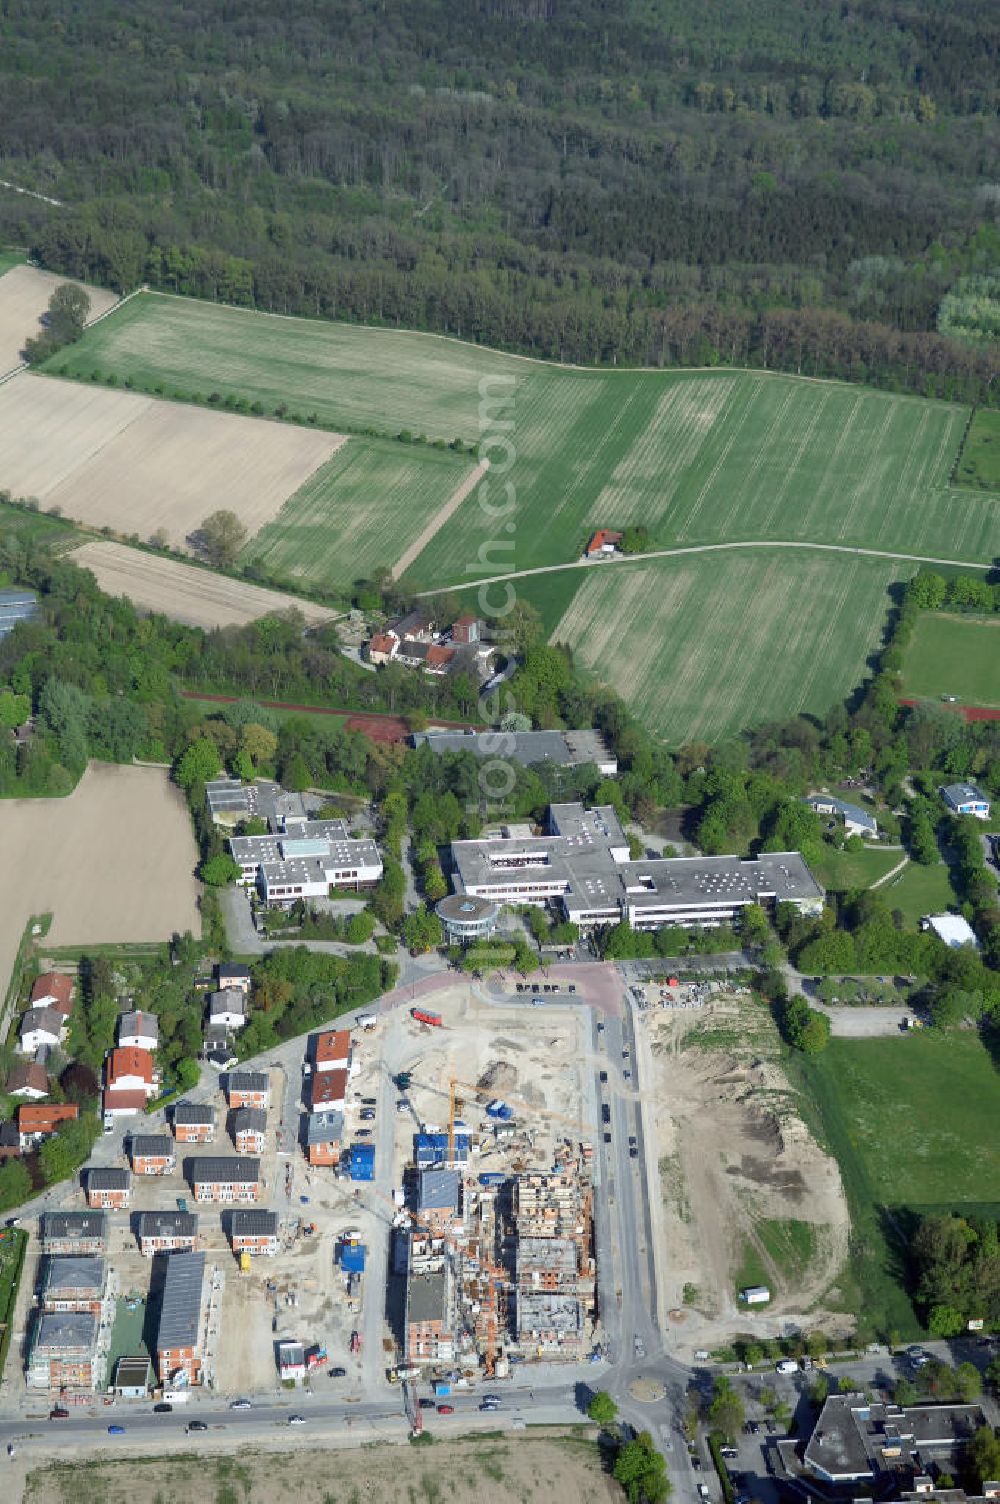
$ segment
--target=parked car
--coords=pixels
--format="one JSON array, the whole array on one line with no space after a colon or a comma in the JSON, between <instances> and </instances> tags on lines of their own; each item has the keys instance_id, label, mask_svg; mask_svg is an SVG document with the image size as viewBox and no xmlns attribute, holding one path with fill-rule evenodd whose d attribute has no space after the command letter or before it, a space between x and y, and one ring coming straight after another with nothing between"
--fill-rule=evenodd
<instances>
[{"instance_id":1,"label":"parked car","mask_svg":"<svg viewBox=\"0 0 1000 1504\"><path fill-rule=\"evenodd\" d=\"M608 1080L608 1072L605 1070L601 1070L599 1074L599 1079L602 1084L606 1084Z\"/></svg>"},{"instance_id":2,"label":"parked car","mask_svg":"<svg viewBox=\"0 0 1000 1504\"><path fill-rule=\"evenodd\" d=\"M327 1375L331 1378L339 1379L347 1377L347 1372L346 1368L337 1366L330 1369Z\"/></svg>"},{"instance_id":3,"label":"parked car","mask_svg":"<svg viewBox=\"0 0 1000 1504\"><path fill-rule=\"evenodd\" d=\"M450 1415L454 1413L454 1406L447 1404L439 1404L437 1407L437 1413L441 1415Z\"/></svg>"},{"instance_id":4,"label":"parked car","mask_svg":"<svg viewBox=\"0 0 1000 1504\"><path fill-rule=\"evenodd\" d=\"M719 1453L723 1458L728 1460L737 1458L739 1456L737 1447L724 1445L719 1448Z\"/></svg>"},{"instance_id":5,"label":"parked car","mask_svg":"<svg viewBox=\"0 0 1000 1504\"><path fill-rule=\"evenodd\" d=\"M236 1411L242 1411L251 1409L252 1405L250 1400L246 1398L239 1398L230 1403L230 1409Z\"/></svg>"},{"instance_id":6,"label":"parked car","mask_svg":"<svg viewBox=\"0 0 1000 1504\"><path fill-rule=\"evenodd\" d=\"M360 1112L360 1119L363 1121L374 1121L376 1117L376 1113L375 1109L366 1107Z\"/></svg>"},{"instance_id":7,"label":"parked car","mask_svg":"<svg viewBox=\"0 0 1000 1504\"><path fill-rule=\"evenodd\" d=\"M478 1407L481 1412L491 1412L502 1408L498 1402L494 1402L484 1399Z\"/></svg>"},{"instance_id":8,"label":"parked car","mask_svg":"<svg viewBox=\"0 0 1000 1504\"><path fill-rule=\"evenodd\" d=\"M435 1408L435 1401L431 1398L425 1397L421 1397L418 1401L419 1408L426 1410L430 1410Z\"/></svg>"},{"instance_id":9,"label":"parked car","mask_svg":"<svg viewBox=\"0 0 1000 1504\"><path fill-rule=\"evenodd\" d=\"M168 1402L159 1402L153 1405L153 1413L173 1413L173 1405Z\"/></svg>"},{"instance_id":10,"label":"parked car","mask_svg":"<svg viewBox=\"0 0 1000 1504\"><path fill-rule=\"evenodd\" d=\"M49 1417L50 1420L68 1418L69 1412L67 1408L57 1406L50 1410Z\"/></svg>"}]
</instances>

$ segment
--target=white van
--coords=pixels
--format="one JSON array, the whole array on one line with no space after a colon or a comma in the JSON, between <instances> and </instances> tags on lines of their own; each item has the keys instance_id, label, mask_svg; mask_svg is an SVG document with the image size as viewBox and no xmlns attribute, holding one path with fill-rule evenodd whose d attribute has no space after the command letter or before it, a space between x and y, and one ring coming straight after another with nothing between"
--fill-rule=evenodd
<instances>
[{"instance_id":1,"label":"white van","mask_svg":"<svg viewBox=\"0 0 1000 1504\"><path fill-rule=\"evenodd\" d=\"M784 1375L793 1374L798 1372L798 1363L793 1359L783 1359L776 1363L775 1367L776 1373Z\"/></svg>"}]
</instances>

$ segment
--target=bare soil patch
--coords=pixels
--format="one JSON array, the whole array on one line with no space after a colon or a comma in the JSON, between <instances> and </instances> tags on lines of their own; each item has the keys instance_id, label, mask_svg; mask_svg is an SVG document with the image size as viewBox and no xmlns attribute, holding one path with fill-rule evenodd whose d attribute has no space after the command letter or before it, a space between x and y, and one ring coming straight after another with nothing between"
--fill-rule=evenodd
<instances>
[{"instance_id":1,"label":"bare soil patch","mask_svg":"<svg viewBox=\"0 0 1000 1504\"><path fill-rule=\"evenodd\" d=\"M218 412L23 372L0 387L0 485L21 497L36 497L46 509L57 506L67 515L88 525L147 538L162 527L173 545L182 547L208 514L222 507L238 514L250 537L276 516L285 501L344 442L341 437L259 419Z\"/></svg>"},{"instance_id":2,"label":"bare soil patch","mask_svg":"<svg viewBox=\"0 0 1000 1504\"><path fill-rule=\"evenodd\" d=\"M146 554L128 546L96 539L72 551L72 562L91 571L101 589L109 595L128 597L139 609L158 613L185 624L209 629L231 625L242 625L266 615L297 608L311 625L328 620L336 613L297 598L222 576L164 557Z\"/></svg>"},{"instance_id":3,"label":"bare soil patch","mask_svg":"<svg viewBox=\"0 0 1000 1504\"><path fill-rule=\"evenodd\" d=\"M397 580L411 566L440 530L457 511L465 498L488 470L490 461L483 460L466 476L442 507L437 511L419 535L405 551L392 569L392 577Z\"/></svg>"},{"instance_id":4,"label":"bare soil patch","mask_svg":"<svg viewBox=\"0 0 1000 1504\"><path fill-rule=\"evenodd\" d=\"M26 340L42 331L41 320L53 291L69 279L25 265L12 268L0 278L0 375L21 364L21 351ZM86 290L91 300L91 319L97 317L115 305L119 299L114 293L88 286Z\"/></svg>"},{"instance_id":5,"label":"bare soil patch","mask_svg":"<svg viewBox=\"0 0 1000 1504\"><path fill-rule=\"evenodd\" d=\"M167 940L174 932L199 931L197 851L185 802L163 770L92 763L72 794L65 799L0 801L0 847L5 857L0 869L0 995L5 990L24 926L32 916L51 911L54 917L47 940L52 946Z\"/></svg>"},{"instance_id":6,"label":"bare soil patch","mask_svg":"<svg viewBox=\"0 0 1000 1504\"><path fill-rule=\"evenodd\" d=\"M780 1065L779 1040L767 1009L747 996L722 996L695 1011L665 1010L647 1013L657 1086L651 1105L655 1117L665 1236L671 1255L666 1259L669 1307L682 1309L684 1285L697 1287L697 1300L683 1312L683 1344L716 1346L721 1338L749 1328L766 1335L779 1334L792 1325L835 1327L844 1321L820 1309L848 1255L849 1217L837 1163L821 1151L799 1116L797 1102ZM801 1271L778 1265L770 1255L757 1229L764 1223L811 1223L815 1254ZM764 1263L773 1299L767 1308L750 1312L735 1299L738 1270L748 1245Z\"/></svg>"},{"instance_id":7,"label":"bare soil patch","mask_svg":"<svg viewBox=\"0 0 1000 1504\"><path fill-rule=\"evenodd\" d=\"M479 1504L484 1496L530 1504L615 1504L623 1498L621 1491L601 1470L596 1446L554 1435L441 1442L429 1450L390 1444L338 1451L336 1457L316 1449L316 1442L279 1453L241 1450L237 1458L213 1456L130 1457L126 1460L92 1462L84 1466L54 1465L31 1473L23 1495L28 1504L131 1504L136 1497L179 1497L191 1504L216 1504L223 1499L239 1500L243 1504L270 1504L285 1498L304 1504L451 1504Z\"/></svg>"}]
</instances>

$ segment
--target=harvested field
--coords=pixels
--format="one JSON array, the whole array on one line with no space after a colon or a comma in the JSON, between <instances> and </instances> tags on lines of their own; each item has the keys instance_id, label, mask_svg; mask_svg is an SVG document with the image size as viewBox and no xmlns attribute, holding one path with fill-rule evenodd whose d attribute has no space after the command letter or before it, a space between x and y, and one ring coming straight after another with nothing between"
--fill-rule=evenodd
<instances>
[{"instance_id":1,"label":"harvested field","mask_svg":"<svg viewBox=\"0 0 1000 1504\"><path fill-rule=\"evenodd\" d=\"M174 546L185 546L189 534L214 510L225 507L237 513L250 536L276 515L284 502L343 442L338 436L246 417L214 412L25 373L0 386L0 485L18 496L35 497L47 509L57 505L67 515L86 524L147 538L162 527Z\"/></svg>"},{"instance_id":2,"label":"harvested field","mask_svg":"<svg viewBox=\"0 0 1000 1504\"><path fill-rule=\"evenodd\" d=\"M0 995L6 987L23 928L32 916L50 912L55 916L46 941L53 946L166 940L175 932L200 932L199 885L194 876L198 856L185 800L161 769L91 763L73 794L64 799L0 800L0 846L5 858L0 871Z\"/></svg>"},{"instance_id":3,"label":"harvested field","mask_svg":"<svg viewBox=\"0 0 1000 1504\"><path fill-rule=\"evenodd\" d=\"M170 1495L194 1504L212 1504L239 1499L242 1504L268 1504L285 1497L307 1504L438 1504L480 1504L485 1491L497 1499L530 1504L621 1504L623 1492L602 1472L597 1446L551 1433L496 1436L469 1441L440 1439L440 1426L432 1453L403 1444L376 1443L366 1434L362 1450L358 1435L340 1435L326 1426L327 1447L317 1451L316 1436L290 1450L288 1436L281 1436L273 1450L262 1448L259 1436L254 1437L255 1450L247 1450L246 1439L231 1442L239 1456L178 1454L175 1441L168 1460L132 1453L118 1461L107 1457L76 1466L62 1462L40 1468L28 1476L23 1497L26 1504L131 1504L136 1497L162 1498L167 1479Z\"/></svg>"},{"instance_id":4,"label":"harvested field","mask_svg":"<svg viewBox=\"0 0 1000 1504\"><path fill-rule=\"evenodd\" d=\"M328 620L336 613L300 599L229 578L164 557L146 554L128 546L96 539L72 551L72 561L93 574L101 590L112 596L125 596L141 610L158 613L180 622L208 630L229 625L243 625L253 620L293 608L300 611L310 625Z\"/></svg>"},{"instance_id":5,"label":"harvested field","mask_svg":"<svg viewBox=\"0 0 1000 1504\"><path fill-rule=\"evenodd\" d=\"M0 376L21 363L21 349L27 339L41 332L41 320L53 291L69 279L22 264L14 266L0 277ZM116 294L94 287L86 287L91 303L91 318L97 317L115 305L118 299Z\"/></svg>"},{"instance_id":6,"label":"harvested field","mask_svg":"<svg viewBox=\"0 0 1000 1504\"><path fill-rule=\"evenodd\" d=\"M649 726L675 745L807 711L823 713L862 679L868 656L878 643L888 603L887 586L913 569L859 556L739 550L726 553L629 565L611 564L582 574L582 583L550 637L572 647L577 661L614 688Z\"/></svg>"},{"instance_id":7,"label":"harvested field","mask_svg":"<svg viewBox=\"0 0 1000 1504\"><path fill-rule=\"evenodd\" d=\"M348 587L381 566L387 567L437 520L467 478L477 473L468 460L451 453L387 440L352 438L288 500L279 513L247 547L245 555L262 565L272 578L307 578L329 588Z\"/></svg>"}]
</instances>

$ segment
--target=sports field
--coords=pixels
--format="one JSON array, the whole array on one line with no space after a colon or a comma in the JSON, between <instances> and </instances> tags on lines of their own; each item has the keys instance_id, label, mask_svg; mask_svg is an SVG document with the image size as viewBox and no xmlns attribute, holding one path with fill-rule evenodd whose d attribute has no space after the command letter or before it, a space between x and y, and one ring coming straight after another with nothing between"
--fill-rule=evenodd
<instances>
[{"instance_id":1,"label":"sports field","mask_svg":"<svg viewBox=\"0 0 1000 1504\"><path fill-rule=\"evenodd\" d=\"M696 739L712 740L729 731L805 711L823 713L861 680L868 655L877 646L888 602L887 586L907 571L889 561L786 550L745 550L580 571L581 585L550 636L570 645L578 663L615 689L646 724L673 745Z\"/></svg>"},{"instance_id":2,"label":"sports field","mask_svg":"<svg viewBox=\"0 0 1000 1504\"><path fill-rule=\"evenodd\" d=\"M386 440L352 438L291 497L278 514L248 545L245 556L261 563L274 578L307 578L335 590L369 575L380 566L391 568L436 516L474 468L471 460L452 453Z\"/></svg>"},{"instance_id":3,"label":"sports field","mask_svg":"<svg viewBox=\"0 0 1000 1504\"><path fill-rule=\"evenodd\" d=\"M954 696L963 705L1000 706L1000 616L982 617L956 615L927 611L918 616L913 638L906 652L903 676L904 695L911 698L939 699L943 696Z\"/></svg>"},{"instance_id":4,"label":"sports field","mask_svg":"<svg viewBox=\"0 0 1000 1504\"><path fill-rule=\"evenodd\" d=\"M238 395L345 426L480 441L492 433L492 516L476 490L405 573L416 589L468 580L470 567L484 575L574 559L593 527L643 523L658 546L723 540L800 539L978 562L1000 553L1000 499L948 485L969 412L960 406L841 385L752 372L647 372L567 369L504 355L435 336L279 318L153 294L136 297L56 359L82 378L95 369L175 391Z\"/></svg>"}]
</instances>

